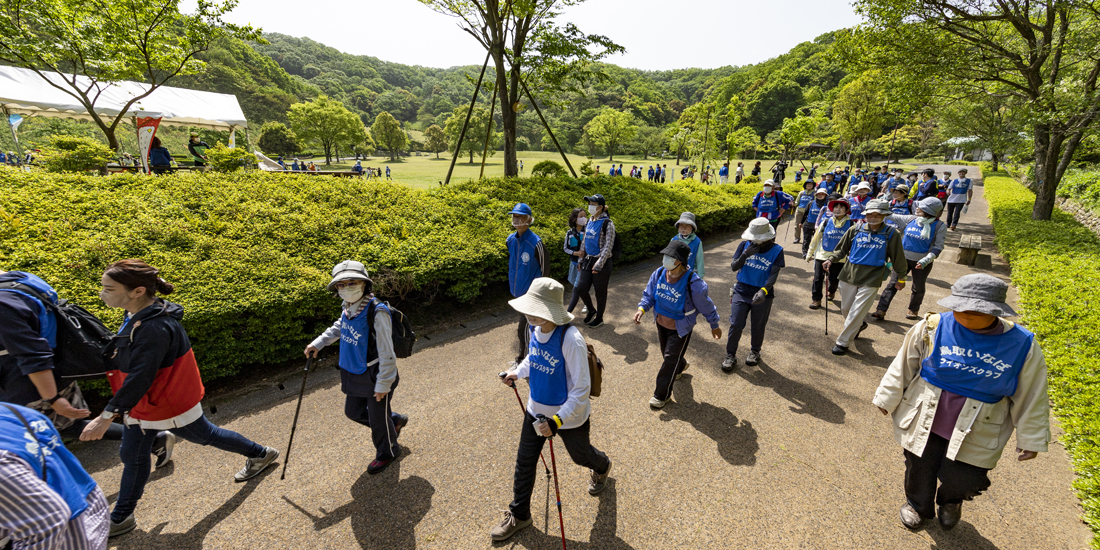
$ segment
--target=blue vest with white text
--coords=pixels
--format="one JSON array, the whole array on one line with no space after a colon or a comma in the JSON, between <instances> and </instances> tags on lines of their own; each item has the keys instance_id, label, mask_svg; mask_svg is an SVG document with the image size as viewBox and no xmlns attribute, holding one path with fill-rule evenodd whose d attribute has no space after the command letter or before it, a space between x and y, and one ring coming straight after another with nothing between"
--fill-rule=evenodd
<instances>
[{"instance_id":1,"label":"blue vest with white text","mask_svg":"<svg viewBox=\"0 0 1100 550\"><path fill-rule=\"evenodd\" d=\"M970 183L971 181L968 177L963 179L954 179L950 187L952 194L965 194L970 188Z\"/></svg>"},{"instance_id":2,"label":"blue vest with white text","mask_svg":"<svg viewBox=\"0 0 1100 550\"><path fill-rule=\"evenodd\" d=\"M557 406L564 404L568 396L568 390L564 355L562 347L564 334L568 326L561 325L556 327L549 340L545 343L540 343L535 335L535 326L530 326L528 362L530 368L529 372L530 398L536 402L544 405Z\"/></svg>"},{"instance_id":3,"label":"blue vest with white text","mask_svg":"<svg viewBox=\"0 0 1100 550\"><path fill-rule=\"evenodd\" d=\"M541 239L528 229L523 235L511 235L507 242L509 254L509 288L512 295L518 297L526 294L533 280L542 276L542 269L536 257L537 247Z\"/></svg>"},{"instance_id":4,"label":"blue vest with white text","mask_svg":"<svg viewBox=\"0 0 1100 550\"><path fill-rule=\"evenodd\" d=\"M377 362L377 357L368 364L368 357L369 341L371 333L367 311L368 305L364 304L357 315L353 319L348 318L346 312L342 313L340 330L339 367L353 374L364 374L370 365ZM376 307L376 314L389 314L388 308L380 302Z\"/></svg>"},{"instance_id":5,"label":"blue vest with white text","mask_svg":"<svg viewBox=\"0 0 1100 550\"><path fill-rule=\"evenodd\" d=\"M857 196L853 196L850 200L850 208L849 217L856 221L864 219L865 217L863 212L869 199L858 200Z\"/></svg>"},{"instance_id":6,"label":"blue vest with white text","mask_svg":"<svg viewBox=\"0 0 1100 550\"><path fill-rule=\"evenodd\" d=\"M903 248L909 251L924 254L928 253L931 248L938 226L941 222L937 219L932 223L928 238L921 239L922 227L917 219L914 219L906 226L903 238Z\"/></svg>"},{"instance_id":7,"label":"blue vest with white text","mask_svg":"<svg viewBox=\"0 0 1100 550\"><path fill-rule=\"evenodd\" d=\"M679 240L689 245L690 252L686 266L694 270L697 264L697 254L701 247L701 241L697 235L689 242L685 241L678 235L669 241L672 242Z\"/></svg>"},{"instance_id":8,"label":"blue vest with white text","mask_svg":"<svg viewBox=\"0 0 1100 550\"><path fill-rule=\"evenodd\" d=\"M772 265L783 251L782 247L778 244L774 244L767 252L754 254L746 260L742 268L738 271L737 278L738 282L755 287L764 287L769 279Z\"/></svg>"},{"instance_id":9,"label":"blue vest with white text","mask_svg":"<svg viewBox=\"0 0 1100 550\"><path fill-rule=\"evenodd\" d=\"M1016 393L1018 378L1032 345L1034 335L1016 323L1010 330L999 335L982 335L965 328L955 320L953 312L947 312L940 315L931 353L922 363L920 375L930 384L953 393L988 403L995 403Z\"/></svg>"},{"instance_id":10,"label":"blue vest with white text","mask_svg":"<svg viewBox=\"0 0 1100 550\"><path fill-rule=\"evenodd\" d=\"M779 203L779 194L773 191L772 196L766 196L762 193L757 195L757 203L756 207L760 217L764 217L768 219L774 219L778 217Z\"/></svg>"},{"instance_id":11,"label":"blue vest with white text","mask_svg":"<svg viewBox=\"0 0 1100 550\"><path fill-rule=\"evenodd\" d=\"M586 254L590 256L600 256L601 250L599 242L603 226L609 218L605 217L595 220L590 220L586 226L584 241L584 246Z\"/></svg>"},{"instance_id":12,"label":"blue vest with white text","mask_svg":"<svg viewBox=\"0 0 1100 550\"><path fill-rule=\"evenodd\" d=\"M837 183L835 180L831 181L827 180L823 180L818 184L817 188L822 188L826 189L829 194L835 193L837 187Z\"/></svg>"},{"instance_id":13,"label":"blue vest with white text","mask_svg":"<svg viewBox=\"0 0 1100 550\"><path fill-rule=\"evenodd\" d=\"M56 333L57 325L54 313L49 309L37 298L26 292L13 289L0 289L0 292L12 292L30 298L38 307L39 329L39 336L46 340L51 348L56 348ZM41 278L29 273L16 271L12 271L7 274L20 276L17 280L13 281L27 286L50 299L56 305L58 301L58 296L53 288Z\"/></svg>"},{"instance_id":14,"label":"blue vest with white text","mask_svg":"<svg viewBox=\"0 0 1100 550\"><path fill-rule=\"evenodd\" d=\"M811 226L815 225L822 209L827 207L828 202L827 200L819 202L815 200L809 204L806 217L804 221L804 225Z\"/></svg>"},{"instance_id":15,"label":"blue vest with white text","mask_svg":"<svg viewBox=\"0 0 1100 550\"><path fill-rule=\"evenodd\" d=\"M810 202L814 200L814 195L807 193L802 193L799 198L798 204L798 208L806 208L810 203Z\"/></svg>"},{"instance_id":16,"label":"blue vest with white text","mask_svg":"<svg viewBox=\"0 0 1100 550\"><path fill-rule=\"evenodd\" d=\"M834 251L839 243L844 234L848 231L852 224L851 219L848 219L839 227L835 225L835 219L831 217L823 223L824 233L821 242L822 249L828 252Z\"/></svg>"},{"instance_id":17,"label":"blue vest with white text","mask_svg":"<svg viewBox=\"0 0 1100 550\"><path fill-rule=\"evenodd\" d=\"M884 266L887 258L887 246L894 233L894 229L888 227L885 233L872 234L867 226L863 224L854 236L848 260L855 265Z\"/></svg>"},{"instance_id":18,"label":"blue vest with white text","mask_svg":"<svg viewBox=\"0 0 1100 550\"><path fill-rule=\"evenodd\" d=\"M694 305L687 304L688 286L694 274L693 270L688 269L675 284L670 284L667 280L667 271L661 267L654 295L656 312L666 317L676 320L683 319L686 315L694 312ZM690 306L691 311L684 312Z\"/></svg>"}]
</instances>

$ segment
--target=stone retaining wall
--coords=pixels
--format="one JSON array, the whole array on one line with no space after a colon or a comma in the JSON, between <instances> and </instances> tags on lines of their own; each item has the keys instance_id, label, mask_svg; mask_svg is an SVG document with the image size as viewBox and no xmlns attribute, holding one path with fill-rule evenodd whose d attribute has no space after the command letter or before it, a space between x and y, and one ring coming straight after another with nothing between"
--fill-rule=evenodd
<instances>
[{"instance_id":1,"label":"stone retaining wall","mask_svg":"<svg viewBox=\"0 0 1100 550\"><path fill-rule=\"evenodd\" d=\"M1100 237L1100 213L1095 212L1084 206L1064 197L1057 197L1056 202L1057 206L1062 210L1074 216L1077 221L1091 230Z\"/></svg>"}]
</instances>

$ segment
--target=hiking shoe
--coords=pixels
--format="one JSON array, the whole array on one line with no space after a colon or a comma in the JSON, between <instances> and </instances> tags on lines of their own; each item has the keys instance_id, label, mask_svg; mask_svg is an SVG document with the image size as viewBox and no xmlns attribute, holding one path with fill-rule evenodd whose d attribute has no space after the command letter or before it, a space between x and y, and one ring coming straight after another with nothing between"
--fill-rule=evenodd
<instances>
[{"instance_id":1,"label":"hiking shoe","mask_svg":"<svg viewBox=\"0 0 1100 550\"><path fill-rule=\"evenodd\" d=\"M881 311L882 310L878 310L876 311L869 316L877 320L884 320L885 316L885 312Z\"/></svg>"},{"instance_id":2,"label":"hiking shoe","mask_svg":"<svg viewBox=\"0 0 1100 550\"><path fill-rule=\"evenodd\" d=\"M793 241L792 244L800 244L800 240L797 239Z\"/></svg>"},{"instance_id":3,"label":"hiking shoe","mask_svg":"<svg viewBox=\"0 0 1100 550\"><path fill-rule=\"evenodd\" d=\"M683 374L683 372L687 370L690 366L690 363L685 360L685 364L683 368L680 372L675 375L675 380L678 380L682 378Z\"/></svg>"},{"instance_id":4,"label":"hiking shoe","mask_svg":"<svg viewBox=\"0 0 1100 550\"><path fill-rule=\"evenodd\" d=\"M393 458L386 460L374 460L368 465L367 472L368 474L373 475L377 474L383 471L392 463L398 459L401 455L401 451L400 447L396 446L393 449Z\"/></svg>"},{"instance_id":5,"label":"hiking shoe","mask_svg":"<svg viewBox=\"0 0 1100 550\"><path fill-rule=\"evenodd\" d=\"M827 300L831 301L835 300L835 293L836 292L828 294Z\"/></svg>"},{"instance_id":6,"label":"hiking shoe","mask_svg":"<svg viewBox=\"0 0 1100 550\"><path fill-rule=\"evenodd\" d=\"M939 506L937 515L940 526L945 530L949 530L955 527L961 518L961 502L957 503L950 503Z\"/></svg>"},{"instance_id":7,"label":"hiking shoe","mask_svg":"<svg viewBox=\"0 0 1100 550\"><path fill-rule=\"evenodd\" d=\"M593 328L597 328L603 325L604 323L602 319L598 318L597 318L586 324L590 327Z\"/></svg>"},{"instance_id":8,"label":"hiking shoe","mask_svg":"<svg viewBox=\"0 0 1100 550\"><path fill-rule=\"evenodd\" d=\"M920 319L920 317L918 313L910 310L911 311L907 311L906 315L906 319L912 320L916 320Z\"/></svg>"},{"instance_id":9,"label":"hiking shoe","mask_svg":"<svg viewBox=\"0 0 1100 550\"><path fill-rule=\"evenodd\" d=\"M853 340L859 338L862 332L867 328L868 328L868 323L864 321L861 325L861 326L853 338Z\"/></svg>"},{"instance_id":10,"label":"hiking shoe","mask_svg":"<svg viewBox=\"0 0 1100 550\"><path fill-rule=\"evenodd\" d=\"M734 355L727 354L723 362L722 361L721 369L725 372L732 372L736 367L737 361Z\"/></svg>"},{"instance_id":11,"label":"hiking shoe","mask_svg":"<svg viewBox=\"0 0 1100 550\"><path fill-rule=\"evenodd\" d=\"M602 474L598 474L595 470L590 470L590 481L588 489L589 494L594 496L597 495L605 489L607 484L607 480L611 471L612 463L611 459L609 458L608 467L606 472Z\"/></svg>"},{"instance_id":12,"label":"hiking shoe","mask_svg":"<svg viewBox=\"0 0 1100 550\"><path fill-rule=\"evenodd\" d=\"M755 351L750 351L745 360L746 365L753 366L759 363L761 357L759 353Z\"/></svg>"},{"instance_id":13,"label":"hiking shoe","mask_svg":"<svg viewBox=\"0 0 1100 550\"><path fill-rule=\"evenodd\" d=\"M910 529L916 529L922 524L924 520L912 506L907 502L900 508L900 518L904 526Z\"/></svg>"},{"instance_id":14,"label":"hiking shoe","mask_svg":"<svg viewBox=\"0 0 1100 550\"><path fill-rule=\"evenodd\" d=\"M654 409L661 409L669 402L671 398L664 400L660 400L655 397L651 397L649 401L649 406Z\"/></svg>"},{"instance_id":15,"label":"hiking shoe","mask_svg":"<svg viewBox=\"0 0 1100 550\"><path fill-rule=\"evenodd\" d=\"M132 513L120 523L116 523L112 520L110 521L108 538L112 538L133 531L136 527L136 520L134 514Z\"/></svg>"},{"instance_id":16,"label":"hiking shoe","mask_svg":"<svg viewBox=\"0 0 1100 550\"><path fill-rule=\"evenodd\" d=\"M840 356L844 355L848 353L848 347L844 346L836 345L832 348L831 353L834 355Z\"/></svg>"},{"instance_id":17,"label":"hiking shoe","mask_svg":"<svg viewBox=\"0 0 1100 550\"><path fill-rule=\"evenodd\" d=\"M279 455L279 451L270 447L265 447L264 455L257 458L248 458L244 468L234 476L235 482L242 482L252 478L258 475L275 461Z\"/></svg>"},{"instance_id":18,"label":"hiking shoe","mask_svg":"<svg viewBox=\"0 0 1100 550\"><path fill-rule=\"evenodd\" d=\"M821 309L822 306L820 301L813 301L809 306L810 309L815 310Z\"/></svg>"},{"instance_id":19,"label":"hiking shoe","mask_svg":"<svg viewBox=\"0 0 1100 550\"><path fill-rule=\"evenodd\" d=\"M522 529L531 525L533 522L532 517L525 520L517 520L510 511L504 511L504 517L500 524L494 527L490 533L492 540L497 541L502 541L506 540Z\"/></svg>"},{"instance_id":20,"label":"hiking shoe","mask_svg":"<svg viewBox=\"0 0 1100 550\"><path fill-rule=\"evenodd\" d=\"M408 415L399 415L397 420L394 423L396 436L400 436L402 428L406 426L409 420Z\"/></svg>"},{"instance_id":21,"label":"hiking shoe","mask_svg":"<svg viewBox=\"0 0 1100 550\"><path fill-rule=\"evenodd\" d=\"M586 315L583 320L583 323L587 325L588 324L594 319L596 315L596 311L589 311Z\"/></svg>"},{"instance_id":22,"label":"hiking shoe","mask_svg":"<svg viewBox=\"0 0 1100 550\"><path fill-rule=\"evenodd\" d=\"M158 469L164 466L172 459L173 450L177 439L176 435L168 431L162 431L156 436L152 450L152 455L156 457L155 468Z\"/></svg>"}]
</instances>

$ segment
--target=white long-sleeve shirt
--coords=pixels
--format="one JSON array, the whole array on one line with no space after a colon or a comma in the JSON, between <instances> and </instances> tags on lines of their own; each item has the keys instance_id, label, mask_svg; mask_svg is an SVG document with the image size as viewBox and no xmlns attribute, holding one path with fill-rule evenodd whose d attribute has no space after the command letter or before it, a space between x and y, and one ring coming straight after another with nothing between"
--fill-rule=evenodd
<instances>
[{"instance_id":1,"label":"white long-sleeve shirt","mask_svg":"<svg viewBox=\"0 0 1100 550\"><path fill-rule=\"evenodd\" d=\"M379 372L375 382L375 393L388 393L397 376L396 358L392 342L392 325L390 315L376 313L374 323L374 334L379 364ZM313 347L319 350L339 340L342 320L342 316L311 343ZM367 296L354 303L344 302L342 307L349 320L359 314L365 314L371 297Z\"/></svg>"},{"instance_id":2,"label":"white long-sleeve shirt","mask_svg":"<svg viewBox=\"0 0 1100 550\"><path fill-rule=\"evenodd\" d=\"M561 429L570 429L580 427L589 417L591 412L590 393L591 380L589 372L587 346L584 338L576 327L569 327L562 338L562 349L566 368L565 372L568 395L565 403L559 406L541 404L528 398L527 410L532 416L543 415L551 419L556 413L562 421ZM519 378L529 378L530 362L528 356L512 371ZM553 332L544 333L541 327L534 327L534 337L541 343L549 342Z\"/></svg>"}]
</instances>

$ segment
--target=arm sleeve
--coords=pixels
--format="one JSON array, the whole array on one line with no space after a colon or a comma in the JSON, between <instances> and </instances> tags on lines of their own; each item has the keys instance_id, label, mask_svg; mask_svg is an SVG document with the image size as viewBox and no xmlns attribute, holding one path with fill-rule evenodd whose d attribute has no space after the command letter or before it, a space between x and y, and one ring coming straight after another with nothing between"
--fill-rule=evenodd
<instances>
[{"instance_id":1,"label":"arm sleeve","mask_svg":"<svg viewBox=\"0 0 1100 550\"><path fill-rule=\"evenodd\" d=\"M903 232L905 227L912 221L918 217L914 215L895 214L891 214L885 218L885 220L894 222L898 226L899 230Z\"/></svg>"},{"instance_id":2,"label":"arm sleeve","mask_svg":"<svg viewBox=\"0 0 1100 550\"><path fill-rule=\"evenodd\" d=\"M1009 411L1016 430L1017 447L1036 452L1046 452L1051 439L1047 371L1044 355L1038 343L1034 342L1019 376L1016 394L1009 398Z\"/></svg>"},{"instance_id":3,"label":"arm sleeve","mask_svg":"<svg viewBox=\"0 0 1100 550\"><path fill-rule=\"evenodd\" d=\"M699 249L696 256L696 261L695 270L697 274L701 277L705 277L705 271L704 252L703 247L701 241L700 242Z\"/></svg>"},{"instance_id":4,"label":"arm sleeve","mask_svg":"<svg viewBox=\"0 0 1100 550\"><path fill-rule=\"evenodd\" d=\"M691 284L691 295L695 309L704 316L712 329L719 327L720 318L715 305L709 296L709 288L706 282L700 277L696 277Z\"/></svg>"},{"instance_id":5,"label":"arm sleeve","mask_svg":"<svg viewBox=\"0 0 1100 550\"><path fill-rule=\"evenodd\" d=\"M937 258L944 251L947 228L947 223L937 223L937 227L933 242L929 252Z\"/></svg>"},{"instance_id":6,"label":"arm sleeve","mask_svg":"<svg viewBox=\"0 0 1100 550\"><path fill-rule=\"evenodd\" d=\"M816 229L808 247L808 252L810 259L816 256L820 247L824 232L820 228Z\"/></svg>"},{"instance_id":7,"label":"arm sleeve","mask_svg":"<svg viewBox=\"0 0 1100 550\"><path fill-rule=\"evenodd\" d=\"M563 341L563 354L565 358L566 373L569 387L567 399L558 410L557 414L562 421L563 425L574 420L575 415L583 413L586 409L585 407L578 408L582 401L589 399L591 381L588 364L587 346L583 337L577 327L569 327Z\"/></svg>"},{"instance_id":8,"label":"arm sleeve","mask_svg":"<svg viewBox=\"0 0 1100 550\"><path fill-rule=\"evenodd\" d=\"M12 540L14 550L50 550L61 547L71 511L61 496L42 481L28 464L12 453L0 450L0 531L7 531Z\"/></svg>"},{"instance_id":9,"label":"arm sleeve","mask_svg":"<svg viewBox=\"0 0 1100 550\"><path fill-rule=\"evenodd\" d=\"M765 285L769 294L774 294L774 286L777 281L780 271L785 265L785 258L782 254L777 257L776 261L772 264L768 279Z\"/></svg>"},{"instance_id":10,"label":"arm sleeve","mask_svg":"<svg viewBox=\"0 0 1100 550\"><path fill-rule=\"evenodd\" d=\"M600 254L593 268L597 270L602 269L608 259L611 257L616 233L616 229L609 216L605 224L606 229L603 232Z\"/></svg>"},{"instance_id":11,"label":"arm sleeve","mask_svg":"<svg viewBox=\"0 0 1100 550\"><path fill-rule=\"evenodd\" d=\"M653 308L655 301L654 295L657 282L662 270L658 269L652 273L645 289L644 289L642 298L638 305L642 310L648 311Z\"/></svg>"},{"instance_id":12,"label":"arm sleeve","mask_svg":"<svg viewBox=\"0 0 1100 550\"><path fill-rule=\"evenodd\" d=\"M909 382L915 378L919 372L924 350L923 336L926 330L926 320L921 320L908 331L896 356L881 380L873 399L873 404L892 413L900 403Z\"/></svg>"},{"instance_id":13,"label":"arm sleeve","mask_svg":"<svg viewBox=\"0 0 1100 550\"><path fill-rule=\"evenodd\" d=\"M904 275L907 270L907 260L905 257L901 235L901 231L899 230L894 232L888 245L888 251L893 267L893 271L898 274L900 280L904 280Z\"/></svg>"},{"instance_id":14,"label":"arm sleeve","mask_svg":"<svg viewBox=\"0 0 1100 550\"><path fill-rule=\"evenodd\" d=\"M0 344L14 359L21 373L25 375L52 369L53 365L53 351L46 340L39 335L39 321L36 315L28 309L14 307L10 304L0 301L0 319L4 320L0 325ZM12 294L5 291L3 294Z\"/></svg>"},{"instance_id":15,"label":"arm sleeve","mask_svg":"<svg viewBox=\"0 0 1100 550\"><path fill-rule=\"evenodd\" d=\"M735 251L734 257L731 263L731 267L732 271L737 272L743 267L744 263L747 259L748 255L743 253L748 246L749 241L741 241Z\"/></svg>"},{"instance_id":16,"label":"arm sleeve","mask_svg":"<svg viewBox=\"0 0 1100 550\"><path fill-rule=\"evenodd\" d=\"M161 367L165 362L168 351L171 347L171 334L162 324L156 323L151 326L134 327L129 371L122 385L109 402L105 410L120 414L128 413L145 395L151 387Z\"/></svg>"},{"instance_id":17,"label":"arm sleeve","mask_svg":"<svg viewBox=\"0 0 1100 550\"><path fill-rule=\"evenodd\" d=\"M342 319L342 314L336 321L319 336L311 342L312 346L319 350L335 342L339 339Z\"/></svg>"},{"instance_id":18,"label":"arm sleeve","mask_svg":"<svg viewBox=\"0 0 1100 550\"><path fill-rule=\"evenodd\" d=\"M572 232L568 232L564 240L563 245L563 250L566 255L572 257L574 252L575 251L569 248L570 242L569 243L571 236Z\"/></svg>"},{"instance_id":19,"label":"arm sleeve","mask_svg":"<svg viewBox=\"0 0 1100 550\"><path fill-rule=\"evenodd\" d=\"M375 393L388 393L397 376L396 356L393 349L391 316L384 311L376 310L374 322L375 340L376 349L378 354L379 370L375 383Z\"/></svg>"},{"instance_id":20,"label":"arm sleeve","mask_svg":"<svg viewBox=\"0 0 1100 550\"><path fill-rule=\"evenodd\" d=\"M859 225L854 223L845 233L827 261L836 262L846 259L850 251L854 233Z\"/></svg>"},{"instance_id":21,"label":"arm sleeve","mask_svg":"<svg viewBox=\"0 0 1100 550\"><path fill-rule=\"evenodd\" d=\"M540 277L548 277L548 265L545 246L541 238L535 247L535 257L539 267Z\"/></svg>"}]
</instances>

